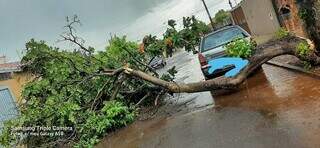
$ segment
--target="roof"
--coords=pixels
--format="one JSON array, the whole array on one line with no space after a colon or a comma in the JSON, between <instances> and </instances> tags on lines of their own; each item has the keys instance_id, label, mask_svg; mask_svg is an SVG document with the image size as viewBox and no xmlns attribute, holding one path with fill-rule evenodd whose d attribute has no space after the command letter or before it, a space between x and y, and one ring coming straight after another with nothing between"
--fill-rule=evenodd
<instances>
[{"instance_id":1,"label":"roof","mask_svg":"<svg viewBox=\"0 0 320 148\"><path fill-rule=\"evenodd\" d=\"M19 62L13 62L9 63L6 63L0 64L0 73L15 72L21 71L21 63Z\"/></svg>"}]
</instances>

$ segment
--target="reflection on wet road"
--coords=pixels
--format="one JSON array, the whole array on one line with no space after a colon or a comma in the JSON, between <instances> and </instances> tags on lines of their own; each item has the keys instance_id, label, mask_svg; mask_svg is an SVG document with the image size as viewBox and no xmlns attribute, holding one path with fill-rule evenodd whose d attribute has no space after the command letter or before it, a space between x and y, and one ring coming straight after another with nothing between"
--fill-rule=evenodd
<instances>
[{"instance_id":1,"label":"reflection on wet road","mask_svg":"<svg viewBox=\"0 0 320 148\"><path fill-rule=\"evenodd\" d=\"M140 147L145 148L154 147L177 148L204 148L219 147L224 148L243 147L247 148L251 147L258 148L284 147L303 148L315 148L320 147L320 80L272 66L264 65L262 70L253 76L249 78L247 82L241 86L240 91L231 94L215 97L216 104L217 108L176 117L172 117L164 119L157 119L141 122L137 122L105 139L98 147L131 148Z\"/></svg>"}]
</instances>

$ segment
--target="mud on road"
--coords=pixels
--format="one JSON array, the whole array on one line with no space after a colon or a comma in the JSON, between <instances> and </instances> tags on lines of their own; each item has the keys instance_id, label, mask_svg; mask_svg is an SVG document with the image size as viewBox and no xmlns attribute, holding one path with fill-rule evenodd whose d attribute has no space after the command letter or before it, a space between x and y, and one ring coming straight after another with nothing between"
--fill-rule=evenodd
<instances>
[{"instance_id":1,"label":"mud on road","mask_svg":"<svg viewBox=\"0 0 320 148\"><path fill-rule=\"evenodd\" d=\"M303 148L316 148L320 146L320 80L301 74L293 72L280 68L267 65L263 65L263 69L250 78L241 86L240 90L231 94L215 97L215 101L216 107L204 111L192 113L180 116L175 116L167 118L155 119L147 121L139 121L106 138L98 147L124 148L158 148L210 148L215 147L226 148L241 147L248 148L252 147L257 148L276 148L280 147Z\"/></svg>"}]
</instances>

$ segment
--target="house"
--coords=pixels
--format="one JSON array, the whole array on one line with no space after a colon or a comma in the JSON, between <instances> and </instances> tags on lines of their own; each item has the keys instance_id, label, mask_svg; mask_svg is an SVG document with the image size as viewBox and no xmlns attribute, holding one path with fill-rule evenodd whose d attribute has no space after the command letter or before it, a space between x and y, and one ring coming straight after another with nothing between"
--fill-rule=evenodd
<instances>
[{"instance_id":1,"label":"house","mask_svg":"<svg viewBox=\"0 0 320 148\"><path fill-rule=\"evenodd\" d=\"M262 43L269 40L273 38L276 31L281 27L283 27L299 36L306 37L307 35L303 25L303 21L299 17L298 13L299 5L299 0L243 0L235 7L231 11L232 16L234 23L240 26L251 34L258 42Z\"/></svg>"},{"instance_id":2,"label":"house","mask_svg":"<svg viewBox=\"0 0 320 148\"><path fill-rule=\"evenodd\" d=\"M31 79L31 74L26 73L21 70L21 66L19 62L12 62L10 63L0 63L0 132L4 122L9 119L16 117L19 113L17 109L17 105L21 104L23 101L21 97L21 94L23 86L26 83ZM0 62L5 62L5 61L1 59L4 57L0 57Z\"/></svg>"}]
</instances>

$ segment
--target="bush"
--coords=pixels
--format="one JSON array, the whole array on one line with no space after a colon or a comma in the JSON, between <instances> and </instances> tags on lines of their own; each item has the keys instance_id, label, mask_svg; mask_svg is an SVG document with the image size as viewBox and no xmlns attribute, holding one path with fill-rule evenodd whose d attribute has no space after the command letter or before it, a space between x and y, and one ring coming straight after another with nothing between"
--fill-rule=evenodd
<instances>
[{"instance_id":1,"label":"bush","mask_svg":"<svg viewBox=\"0 0 320 148\"><path fill-rule=\"evenodd\" d=\"M252 42L245 39L236 39L227 45L226 46L226 53L228 56L235 57L248 58L252 55L254 47L254 44Z\"/></svg>"},{"instance_id":2,"label":"bush","mask_svg":"<svg viewBox=\"0 0 320 148\"><path fill-rule=\"evenodd\" d=\"M305 57L306 56L312 52L312 49L310 48L308 43L306 42L301 42L297 45L296 49L296 53L297 51L298 55Z\"/></svg>"},{"instance_id":3,"label":"bush","mask_svg":"<svg viewBox=\"0 0 320 148\"><path fill-rule=\"evenodd\" d=\"M77 147L92 147L99 142L99 138L103 137L107 133L112 130L120 128L134 121L134 119L135 113L129 108L125 105L123 103L114 101L109 101L111 102L105 102L105 106L102 108L101 113L93 112L89 112L87 115L87 120L85 124L80 126L79 127L79 132L81 133L80 137L80 141L74 146Z\"/></svg>"},{"instance_id":4,"label":"bush","mask_svg":"<svg viewBox=\"0 0 320 148\"><path fill-rule=\"evenodd\" d=\"M22 61L25 64L24 69L36 76L34 80L25 85L22 94L22 98L27 102L19 106L20 116L13 120L7 122L0 135L0 145L11 147L11 143L16 143L30 147L56 147L63 144L81 147L92 147L101 138L112 131L132 122L134 119L135 110L131 108L131 104L137 103L128 97L119 93L115 98L111 99L113 93L116 77L112 77L104 75L97 75L102 67L111 69L119 67L127 63L132 67L139 69L145 68L131 57L145 62L145 55L141 55L137 49L137 44L128 41L124 38L114 37L105 51L101 51L93 56L84 55L80 52L70 52L47 46L44 41L39 41L32 40L26 44L27 49ZM31 136L11 135L12 127L36 127L34 126L53 127L51 126L66 127L72 127L73 131L65 131L64 135L60 136ZM126 89L132 90L146 83L138 80L125 81Z\"/></svg>"},{"instance_id":5,"label":"bush","mask_svg":"<svg viewBox=\"0 0 320 148\"><path fill-rule=\"evenodd\" d=\"M286 30L286 29L282 27L283 28L281 28L278 30L277 31L275 34L276 38L279 39L280 39L290 36L290 32Z\"/></svg>"}]
</instances>

